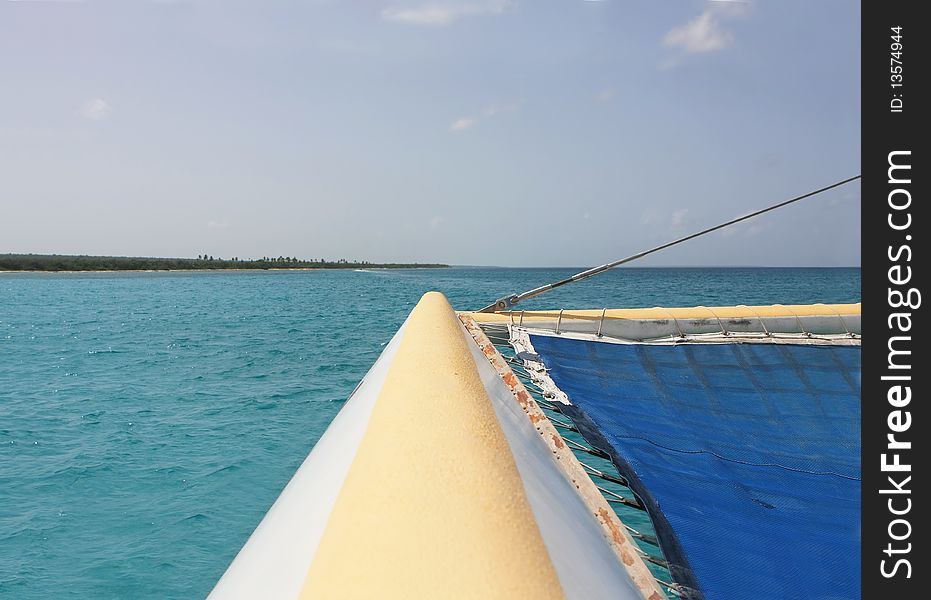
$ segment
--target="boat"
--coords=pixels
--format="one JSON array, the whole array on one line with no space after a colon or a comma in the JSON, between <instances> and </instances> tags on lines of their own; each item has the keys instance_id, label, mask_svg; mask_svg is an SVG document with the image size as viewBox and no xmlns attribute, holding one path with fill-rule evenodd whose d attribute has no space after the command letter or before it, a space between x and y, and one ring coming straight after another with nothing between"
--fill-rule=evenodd
<instances>
[{"instance_id":1,"label":"boat","mask_svg":"<svg viewBox=\"0 0 931 600\"><path fill-rule=\"evenodd\" d=\"M859 392L860 304L537 311L516 310L509 301L482 312L456 312L443 295L432 291L419 301L217 583L209 598L597 598L859 598ZM633 526L629 515L639 515L650 527Z\"/></svg>"}]
</instances>

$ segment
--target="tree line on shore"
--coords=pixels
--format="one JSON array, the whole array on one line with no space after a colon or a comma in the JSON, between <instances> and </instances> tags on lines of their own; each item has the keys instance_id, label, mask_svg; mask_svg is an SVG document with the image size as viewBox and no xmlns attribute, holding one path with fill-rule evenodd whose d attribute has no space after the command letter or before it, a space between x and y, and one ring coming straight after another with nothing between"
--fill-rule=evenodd
<instances>
[{"instance_id":1,"label":"tree line on shore","mask_svg":"<svg viewBox=\"0 0 931 600\"><path fill-rule=\"evenodd\" d=\"M205 254L194 258L122 257L73 255L6 254L0 254L0 271L111 271L134 270L202 270L225 269L287 269L310 268L333 269L360 268L442 268L450 265L429 263L374 263L367 261L360 261L316 259L305 260L294 257L264 257L257 259L244 259L237 257L226 259Z\"/></svg>"}]
</instances>

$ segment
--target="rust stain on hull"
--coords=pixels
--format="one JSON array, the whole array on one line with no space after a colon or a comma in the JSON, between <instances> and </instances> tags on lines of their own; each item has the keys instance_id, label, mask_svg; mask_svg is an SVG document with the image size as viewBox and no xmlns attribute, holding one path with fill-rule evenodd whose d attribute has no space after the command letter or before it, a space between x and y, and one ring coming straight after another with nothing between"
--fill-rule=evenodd
<instances>
[{"instance_id":1,"label":"rust stain on hull","mask_svg":"<svg viewBox=\"0 0 931 600\"><path fill-rule=\"evenodd\" d=\"M516 400L549 447L567 479L572 482L586 505L602 527L603 532L619 560L624 566L646 600L665 600L666 596L638 553L638 548L622 523L556 429L475 320L466 314L460 314L459 318L476 343L511 391Z\"/></svg>"}]
</instances>

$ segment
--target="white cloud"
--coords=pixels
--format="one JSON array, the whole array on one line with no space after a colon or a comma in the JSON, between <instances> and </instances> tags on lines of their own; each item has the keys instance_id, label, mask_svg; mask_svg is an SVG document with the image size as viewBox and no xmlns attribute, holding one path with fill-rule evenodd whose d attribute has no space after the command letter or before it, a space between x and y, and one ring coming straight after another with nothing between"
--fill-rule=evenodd
<instances>
[{"instance_id":1,"label":"white cloud","mask_svg":"<svg viewBox=\"0 0 931 600\"><path fill-rule=\"evenodd\" d=\"M453 121L449 127L450 131L462 131L469 128L475 124L479 119L475 117L463 117Z\"/></svg>"},{"instance_id":2,"label":"white cloud","mask_svg":"<svg viewBox=\"0 0 931 600\"><path fill-rule=\"evenodd\" d=\"M210 220L207 224L208 229L224 229L228 228L228 223L224 222Z\"/></svg>"},{"instance_id":3,"label":"white cloud","mask_svg":"<svg viewBox=\"0 0 931 600\"><path fill-rule=\"evenodd\" d=\"M739 230L738 226L733 225L720 230L719 231L719 236L726 238L730 238L737 234Z\"/></svg>"},{"instance_id":4,"label":"white cloud","mask_svg":"<svg viewBox=\"0 0 931 600\"><path fill-rule=\"evenodd\" d=\"M433 216L429 222L429 227L432 229L436 229L442 224L445 219L441 216Z\"/></svg>"},{"instance_id":5,"label":"white cloud","mask_svg":"<svg viewBox=\"0 0 931 600\"><path fill-rule=\"evenodd\" d=\"M766 229L766 225L755 224L750 226L745 230L744 236L748 238L757 236Z\"/></svg>"},{"instance_id":6,"label":"white cloud","mask_svg":"<svg viewBox=\"0 0 931 600\"><path fill-rule=\"evenodd\" d=\"M492 105L487 107L478 114L461 117L452 121L449 126L449 130L453 132L460 132L470 128L482 120L488 119L502 113L511 112L517 109L517 106L513 104L508 104L504 105Z\"/></svg>"},{"instance_id":7,"label":"white cloud","mask_svg":"<svg viewBox=\"0 0 931 600\"><path fill-rule=\"evenodd\" d=\"M860 202L860 196L859 191L855 192L845 192L841 195L833 194L828 201L829 206L834 207L847 203Z\"/></svg>"},{"instance_id":8,"label":"white cloud","mask_svg":"<svg viewBox=\"0 0 931 600\"><path fill-rule=\"evenodd\" d=\"M710 52L725 49L733 43L733 34L721 24L721 20L735 19L748 14L752 7L750 0L709 0L707 7L702 13L683 25L671 29L663 38L663 42L666 46L679 48L690 54ZM670 60L661 64L660 69L668 69L678 65L678 60Z\"/></svg>"},{"instance_id":9,"label":"white cloud","mask_svg":"<svg viewBox=\"0 0 931 600\"><path fill-rule=\"evenodd\" d=\"M90 120L102 120L108 117L111 109L109 104L100 97L86 101L79 111L80 116Z\"/></svg>"},{"instance_id":10,"label":"white cloud","mask_svg":"<svg viewBox=\"0 0 931 600\"><path fill-rule=\"evenodd\" d=\"M508 0L485 0L483 1L457 2L430 2L414 7L404 7L398 6L388 7L382 10L381 15L384 20L405 24L427 26L443 26L448 25L464 17L502 14L512 2Z\"/></svg>"},{"instance_id":11,"label":"white cloud","mask_svg":"<svg viewBox=\"0 0 931 600\"><path fill-rule=\"evenodd\" d=\"M615 98L616 94L615 90L611 89L605 89L596 94L595 99L600 102L609 102Z\"/></svg>"},{"instance_id":12,"label":"white cloud","mask_svg":"<svg viewBox=\"0 0 931 600\"><path fill-rule=\"evenodd\" d=\"M674 28L667 33L663 40L664 44L671 47L679 47L690 53L700 53L724 49L732 43L732 34L721 26L712 10L707 10L682 26Z\"/></svg>"},{"instance_id":13,"label":"white cloud","mask_svg":"<svg viewBox=\"0 0 931 600\"><path fill-rule=\"evenodd\" d=\"M671 225L675 228L680 227L686 223L686 219L688 214L688 209L685 208L674 211L672 214L670 220Z\"/></svg>"}]
</instances>

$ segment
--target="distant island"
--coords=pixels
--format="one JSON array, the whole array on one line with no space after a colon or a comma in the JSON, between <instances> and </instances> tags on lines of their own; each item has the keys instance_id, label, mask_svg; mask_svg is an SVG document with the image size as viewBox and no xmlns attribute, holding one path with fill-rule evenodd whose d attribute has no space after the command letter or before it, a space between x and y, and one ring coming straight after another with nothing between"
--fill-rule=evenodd
<instances>
[{"instance_id":1,"label":"distant island","mask_svg":"<svg viewBox=\"0 0 931 600\"><path fill-rule=\"evenodd\" d=\"M38 271L51 272L74 271L159 271L204 270L341 269L448 268L447 264L419 263L376 263L361 261L314 259L309 260L280 256L276 258L242 259L235 257L227 259L205 255L189 258L126 257L71 255L8 254L0 254L0 271Z\"/></svg>"}]
</instances>

